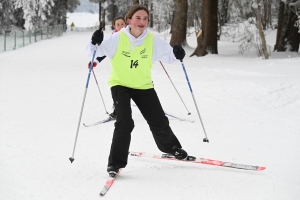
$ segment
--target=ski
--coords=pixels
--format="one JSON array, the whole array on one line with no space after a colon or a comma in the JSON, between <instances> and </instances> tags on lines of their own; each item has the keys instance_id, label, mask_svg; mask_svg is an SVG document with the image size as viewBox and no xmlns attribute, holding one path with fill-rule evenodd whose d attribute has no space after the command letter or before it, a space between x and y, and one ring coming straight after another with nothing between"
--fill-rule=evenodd
<instances>
[{"instance_id":1,"label":"ski","mask_svg":"<svg viewBox=\"0 0 300 200\"><path fill-rule=\"evenodd\" d=\"M116 178L117 178L121 171L121 168L117 174L110 174L109 177L106 182L100 193L100 196L104 196L111 187L113 184Z\"/></svg>"},{"instance_id":2,"label":"ski","mask_svg":"<svg viewBox=\"0 0 300 200\"><path fill-rule=\"evenodd\" d=\"M143 157L160 159L165 160L179 161L184 162L188 162L198 164L202 164L218 166L223 167L239 169L257 171L261 171L266 169L266 167L261 166L257 166L241 164L234 163L230 162L226 162L217 160L202 158L197 158L192 156L188 156L186 160L179 160L175 159L173 155L167 154L160 154L160 155L144 152L129 152L129 156Z\"/></svg>"},{"instance_id":3,"label":"ski","mask_svg":"<svg viewBox=\"0 0 300 200\"><path fill-rule=\"evenodd\" d=\"M84 126L87 127L95 126L101 124L106 123L112 121L114 121L116 119L114 118L109 117L105 119L91 124L87 124L83 123Z\"/></svg>"},{"instance_id":4,"label":"ski","mask_svg":"<svg viewBox=\"0 0 300 200\"><path fill-rule=\"evenodd\" d=\"M195 120L191 120L183 118L178 117L169 113L165 112L165 115L176 119L180 121L185 121L189 122L194 123Z\"/></svg>"},{"instance_id":5,"label":"ski","mask_svg":"<svg viewBox=\"0 0 300 200\"><path fill-rule=\"evenodd\" d=\"M189 122L194 123L195 120L191 120L184 118L179 117L169 113L165 112L164 112L167 117L171 117L180 121L185 121ZM132 105L132 106L137 107L137 105L133 104Z\"/></svg>"}]
</instances>

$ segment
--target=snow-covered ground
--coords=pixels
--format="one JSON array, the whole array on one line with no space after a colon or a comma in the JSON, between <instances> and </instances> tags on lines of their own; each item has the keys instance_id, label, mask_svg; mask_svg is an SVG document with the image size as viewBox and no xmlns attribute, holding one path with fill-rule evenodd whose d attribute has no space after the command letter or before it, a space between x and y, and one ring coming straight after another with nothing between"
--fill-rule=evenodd
<instances>
[{"instance_id":1,"label":"snow-covered ground","mask_svg":"<svg viewBox=\"0 0 300 200\"><path fill-rule=\"evenodd\" d=\"M79 12L77 13L67 13L67 25L70 26L73 22L75 27L89 27L98 26L99 24L99 16L98 14L86 13Z\"/></svg>"},{"instance_id":2,"label":"snow-covered ground","mask_svg":"<svg viewBox=\"0 0 300 200\"><path fill-rule=\"evenodd\" d=\"M189 57L196 46L196 39L189 36L184 62L210 143L202 143L204 135L186 79L180 63L164 65L168 73L192 115L188 116L185 108L160 64L156 62L153 67L153 79L155 87L165 111L184 118L194 119L195 123L184 122L170 118L170 125L185 149L190 155L245 164L267 166L266 170L258 172L224 168L204 165L130 157L128 166L123 170L111 189L104 198L108 199L139 200L163 200L167 199L180 200L190 199L217 200L298 200L300 195L300 122L300 55L293 53L272 53L271 58L267 60L256 57L254 52L241 57L237 52L239 43L218 42L219 54L202 57ZM7 200L90 200L102 198L98 195L107 178L106 167L114 126L112 122L88 128L80 126L74 161L71 165L69 159L72 155L77 126L88 73L87 64L90 59L85 55L85 47L93 32L69 32L60 37L41 41L19 49L0 54L0 200ZM147 124L136 107L132 107L135 128L132 133L131 151L143 151L159 153ZM105 110L95 81L92 75L89 86L81 122L92 123L105 118ZM106 59L94 70L108 111L113 104L107 82L110 70L110 60ZM270 32L266 35L269 45L274 46L275 34ZM107 29L104 34L108 36L112 32ZM79 18L74 24L84 23ZM160 33L161 38L165 37L165 33Z\"/></svg>"}]
</instances>

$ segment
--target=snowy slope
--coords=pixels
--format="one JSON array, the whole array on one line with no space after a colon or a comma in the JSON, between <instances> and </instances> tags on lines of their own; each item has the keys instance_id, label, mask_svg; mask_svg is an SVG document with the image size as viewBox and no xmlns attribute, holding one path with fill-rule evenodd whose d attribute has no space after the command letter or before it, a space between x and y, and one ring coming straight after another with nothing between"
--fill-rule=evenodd
<instances>
[{"instance_id":1,"label":"snowy slope","mask_svg":"<svg viewBox=\"0 0 300 200\"><path fill-rule=\"evenodd\" d=\"M184 62L210 143L202 143L204 134L180 63L171 65L163 64L192 115L189 116L168 78L158 62L153 67L153 80L162 104L166 112L197 121L192 123L170 119L171 127L188 153L195 156L239 163L266 166L266 171L257 172L229 169L211 166L130 157L128 166L124 169L111 189L104 198L108 199L139 200L187 199L218 200L298 200L300 195L299 114L300 108L300 54L273 53L270 60L263 60L250 53L244 57L237 54L237 43L219 42L219 55L210 55L203 57L185 57ZM0 54L0 200L49 200L58 199L65 200L100 199L99 193L107 178L106 168L114 124L108 123L88 128L80 127L75 154L75 160L71 165L69 158L72 154L75 136L88 73L87 64L90 59L85 54L85 45L91 36L91 32L69 32L62 37L44 40L17 50ZM143 151L159 153L147 124L136 107L132 107L135 128L132 134L131 151ZM91 78L81 122L92 123L105 118L105 112L95 80ZM95 70L99 84L106 106L110 110L112 103L110 92L107 82L110 70L109 60L105 59ZM191 37L187 39L190 47L185 48L188 56L192 53L196 45L195 38ZM112 34L107 28L106 35Z\"/></svg>"}]
</instances>

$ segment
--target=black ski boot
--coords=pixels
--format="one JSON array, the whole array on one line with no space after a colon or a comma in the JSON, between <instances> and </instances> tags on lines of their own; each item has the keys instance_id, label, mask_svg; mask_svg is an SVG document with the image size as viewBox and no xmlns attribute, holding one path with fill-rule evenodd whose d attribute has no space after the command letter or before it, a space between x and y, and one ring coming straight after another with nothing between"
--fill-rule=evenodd
<instances>
[{"instance_id":1,"label":"black ski boot","mask_svg":"<svg viewBox=\"0 0 300 200\"><path fill-rule=\"evenodd\" d=\"M116 119L117 117L115 110L115 108L113 112L109 114L109 117L112 119Z\"/></svg>"},{"instance_id":2,"label":"black ski boot","mask_svg":"<svg viewBox=\"0 0 300 200\"><path fill-rule=\"evenodd\" d=\"M110 177L112 177L112 178L116 176L116 175L119 171L120 168L116 165L111 165L107 167L107 172L108 172Z\"/></svg>"},{"instance_id":3,"label":"black ski boot","mask_svg":"<svg viewBox=\"0 0 300 200\"><path fill-rule=\"evenodd\" d=\"M181 160L185 160L188 156L187 152L181 148L179 148L176 146L175 146L172 148L172 152L169 154L173 155L176 159Z\"/></svg>"}]
</instances>

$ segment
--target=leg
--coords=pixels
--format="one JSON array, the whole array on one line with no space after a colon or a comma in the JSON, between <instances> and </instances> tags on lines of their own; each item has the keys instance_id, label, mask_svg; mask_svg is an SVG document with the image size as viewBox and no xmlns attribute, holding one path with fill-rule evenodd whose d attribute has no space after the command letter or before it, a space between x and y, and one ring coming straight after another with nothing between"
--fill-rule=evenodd
<instances>
[{"instance_id":1,"label":"leg","mask_svg":"<svg viewBox=\"0 0 300 200\"><path fill-rule=\"evenodd\" d=\"M110 154L108 162L108 166L112 165L116 165L120 168L124 168L127 164L128 154L131 137L131 133L134 127L134 123L132 119L132 115L130 103L131 97L131 89L125 87L119 86L115 86L111 88L112 95L114 102L116 112L118 117L115 123L115 127L111 147Z\"/></svg>"},{"instance_id":2,"label":"leg","mask_svg":"<svg viewBox=\"0 0 300 200\"><path fill-rule=\"evenodd\" d=\"M171 153L174 146L181 148L181 145L177 138L174 134L169 125L168 119L165 115L157 95L154 89L149 89L147 90L137 90L132 97L148 124L158 147L162 152Z\"/></svg>"}]
</instances>

